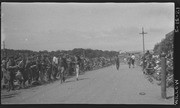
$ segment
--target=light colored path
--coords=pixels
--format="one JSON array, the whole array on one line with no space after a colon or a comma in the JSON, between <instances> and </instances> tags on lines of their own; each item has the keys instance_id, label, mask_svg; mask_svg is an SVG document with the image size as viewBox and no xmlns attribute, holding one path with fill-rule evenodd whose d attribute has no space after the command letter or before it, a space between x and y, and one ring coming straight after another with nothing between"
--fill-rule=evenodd
<instances>
[{"instance_id":1,"label":"light colored path","mask_svg":"<svg viewBox=\"0 0 180 108\"><path fill-rule=\"evenodd\" d=\"M143 75L140 67L137 67L129 69L127 65L121 65L119 70L116 70L115 66L112 66L97 70L87 72L79 77L79 81L75 81L75 77L66 80L66 83L60 84L60 81L45 85L24 90L14 91L9 93L15 94L15 96L10 98L4 98L6 93L1 93L1 103L4 104L60 104L174 104L174 99L172 98L164 100L165 99L161 99L161 88L155 84L151 84ZM167 91L167 96L173 96L173 89L169 88ZM140 95L139 92L144 92L146 95Z\"/></svg>"}]
</instances>

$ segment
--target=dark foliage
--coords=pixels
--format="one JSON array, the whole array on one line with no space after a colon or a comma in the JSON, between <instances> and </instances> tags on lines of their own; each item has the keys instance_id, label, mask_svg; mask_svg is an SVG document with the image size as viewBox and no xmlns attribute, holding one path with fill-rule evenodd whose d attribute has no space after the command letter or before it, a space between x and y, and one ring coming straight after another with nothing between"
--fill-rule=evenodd
<instances>
[{"instance_id":1,"label":"dark foliage","mask_svg":"<svg viewBox=\"0 0 180 108\"><path fill-rule=\"evenodd\" d=\"M169 51L173 51L173 47L174 37L174 32L173 31L169 33L168 33L165 38L166 39L162 39L160 43L157 43L154 47L153 51L157 54L160 54L161 52L165 52L167 55Z\"/></svg>"},{"instance_id":2,"label":"dark foliage","mask_svg":"<svg viewBox=\"0 0 180 108\"><path fill-rule=\"evenodd\" d=\"M72 50L60 50L48 52L47 50L36 52L38 51L24 50L20 50L8 49L2 50L1 48L1 55L5 55L2 57L6 56L8 57L12 56L27 55L27 56L41 54L45 54L58 56L63 54L76 55L81 55L86 57L89 58L103 57L110 58L118 54L118 52L114 51L109 51L105 50L107 51L98 50L88 49L76 48Z\"/></svg>"}]
</instances>

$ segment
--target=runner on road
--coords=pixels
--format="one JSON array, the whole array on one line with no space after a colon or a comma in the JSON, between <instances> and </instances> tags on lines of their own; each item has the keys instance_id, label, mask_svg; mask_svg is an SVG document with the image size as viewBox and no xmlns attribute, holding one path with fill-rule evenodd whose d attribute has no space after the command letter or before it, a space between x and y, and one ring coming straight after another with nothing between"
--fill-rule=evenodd
<instances>
[{"instance_id":1,"label":"runner on road","mask_svg":"<svg viewBox=\"0 0 180 108\"><path fill-rule=\"evenodd\" d=\"M130 53L127 59L129 67L130 69L131 67L132 59Z\"/></svg>"},{"instance_id":2,"label":"runner on road","mask_svg":"<svg viewBox=\"0 0 180 108\"><path fill-rule=\"evenodd\" d=\"M134 69L135 56L133 53L131 57L131 62L133 66Z\"/></svg>"}]
</instances>

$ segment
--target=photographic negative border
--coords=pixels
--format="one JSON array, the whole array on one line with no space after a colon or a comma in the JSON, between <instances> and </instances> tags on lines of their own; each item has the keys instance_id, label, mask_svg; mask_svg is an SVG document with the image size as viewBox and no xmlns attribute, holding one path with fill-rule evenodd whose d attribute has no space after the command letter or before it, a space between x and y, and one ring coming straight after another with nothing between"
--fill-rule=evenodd
<instances>
[{"instance_id":1,"label":"photographic negative border","mask_svg":"<svg viewBox=\"0 0 180 108\"><path fill-rule=\"evenodd\" d=\"M179 66L178 62L179 62L178 58L180 54L179 53L178 46L180 46L180 45L178 45L180 42L178 42L180 39L179 40L180 32L180 1L178 0L125 0L111 1L107 0L101 1L94 0L88 1L82 0L76 1L78 0L67 0L55 1L37 0L39 1L33 0L2 0L2 2L39 2L45 2L62 3L70 2L87 3L109 3L107 2L116 3L141 3L139 2L147 3L156 2L161 3L165 3L170 2L175 4L174 10L175 14L174 18L174 85L175 83L174 90L175 91L174 98L174 104L176 105L160 105L142 104L144 105L138 104L129 104L131 105L124 104L116 105L112 104L108 105L104 104L79 104L51 104L53 105L47 104L38 105L36 104L25 104L27 105L21 104L17 105L13 104L9 105L3 105L1 104L2 107L10 107L17 108L26 107L30 108L39 107L60 107L83 107L81 108L85 107L89 108L90 107L112 107L116 108L123 107L123 108L128 107L126 108L133 107L142 108L147 107L151 108L152 107L168 108L173 107L180 107L179 102L179 87L180 83L179 76L179 71L180 73L178 66Z\"/></svg>"}]
</instances>

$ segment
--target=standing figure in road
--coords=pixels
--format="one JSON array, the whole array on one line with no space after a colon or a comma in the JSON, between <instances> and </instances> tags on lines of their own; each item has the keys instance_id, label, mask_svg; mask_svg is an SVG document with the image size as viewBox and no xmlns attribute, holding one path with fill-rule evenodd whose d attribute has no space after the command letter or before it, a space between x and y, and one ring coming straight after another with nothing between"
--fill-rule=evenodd
<instances>
[{"instance_id":1,"label":"standing figure in road","mask_svg":"<svg viewBox=\"0 0 180 108\"><path fill-rule=\"evenodd\" d=\"M76 80L78 80L79 73L80 65L80 60L81 60L79 56L76 56L75 60L76 66L76 70L75 68L76 72Z\"/></svg>"},{"instance_id":2,"label":"standing figure in road","mask_svg":"<svg viewBox=\"0 0 180 108\"><path fill-rule=\"evenodd\" d=\"M116 67L118 71L119 69L120 64L118 55L117 54L115 61L116 59Z\"/></svg>"},{"instance_id":3,"label":"standing figure in road","mask_svg":"<svg viewBox=\"0 0 180 108\"><path fill-rule=\"evenodd\" d=\"M56 76L58 72L58 58L54 56L53 59L52 64L52 68L53 76L54 80L57 80Z\"/></svg>"},{"instance_id":4,"label":"standing figure in road","mask_svg":"<svg viewBox=\"0 0 180 108\"><path fill-rule=\"evenodd\" d=\"M135 56L133 53L131 57L131 62L133 66L134 69Z\"/></svg>"},{"instance_id":5,"label":"standing figure in road","mask_svg":"<svg viewBox=\"0 0 180 108\"><path fill-rule=\"evenodd\" d=\"M129 67L130 69L131 67L132 59L130 53L127 59Z\"/></svg>"}]
</instances>

